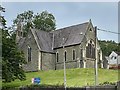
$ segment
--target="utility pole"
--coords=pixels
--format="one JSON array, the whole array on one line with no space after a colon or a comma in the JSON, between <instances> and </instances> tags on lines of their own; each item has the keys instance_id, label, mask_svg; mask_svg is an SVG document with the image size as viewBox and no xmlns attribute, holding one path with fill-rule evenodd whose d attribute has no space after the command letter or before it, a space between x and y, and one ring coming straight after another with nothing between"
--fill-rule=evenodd
<instances>
[{"instance_id":1,"label":"utility pole","mask_svg":"<svg viewBox=\"0 0 120 90\"><path fill-rule=\"evenodd\" d=\"M99 85L98 84L98 68L97 57L98 59L97 54L97 25L95 28L95 86Z\"/></svg>"},{"instance_id":2,"label":"utility pole","mask_svg":"<svg viewBox=\"0 0 120 90\"><path fill-rule=\"evenodd\" d=\"M63 60L64 64L64 86L65 90L66 90L66 71L65 60L65 56ZM63 53L64 51L64 37L63 39Z\"/></svg>"}]
</instances>

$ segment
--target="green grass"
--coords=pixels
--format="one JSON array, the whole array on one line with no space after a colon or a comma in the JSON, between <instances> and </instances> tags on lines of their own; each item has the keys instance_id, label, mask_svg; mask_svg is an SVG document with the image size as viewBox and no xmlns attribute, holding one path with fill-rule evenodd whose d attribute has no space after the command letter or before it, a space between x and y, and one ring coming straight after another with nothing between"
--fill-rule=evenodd
<instances>
[{"instance_id":1,"label":"green grass","mask_svg":"<svg viewBox=\"0 0 120 90\"><path fill-rule=\"evenodd\" d=\"M42 78L41 79L41 84L54 85L62 85L64 82L64 77L63 77L64 75L63 70L49 70L51 71L46 71L32 72L26 73L26 79L27 80L23 81L16 80L10 83L2 83L2 86L5 87L5 86L10 87L17 87L22 86L31 85L31 78L38 77ZM74 87L90 85L94 85L95 81L94 76L95 78L94 73L94 69L89 68L88 70L88 68L84 69L76 68L78 69L68 69L66 70L67 84L68 87ZM115 70L99 69L98 72L98 77L99 77L98 79L99 83L103 83L107 81L110 82L117 82L118 80L118 72L119 71Z\"/></svg>"}]
</instances>

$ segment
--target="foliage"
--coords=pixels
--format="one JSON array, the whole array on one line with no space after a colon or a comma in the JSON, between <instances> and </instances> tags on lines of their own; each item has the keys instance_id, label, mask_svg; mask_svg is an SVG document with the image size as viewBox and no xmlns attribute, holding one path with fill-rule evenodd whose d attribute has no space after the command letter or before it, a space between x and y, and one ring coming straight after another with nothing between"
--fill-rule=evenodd
<instances>
[{"instance_id":1,"label":"foliage","mask_svg":"<svg viewBox=\"0 0 120 90\"><path fill-rule=\"evenodd\" d=\"M1 23L0 21L2 27L1 26L1 30L3 28L6 28L5 24L6 26L6 19L5 21L4 16L0 15L0 19ZM5 8L3 8L0 4L0 12L5 12Z\"/></svg>"},{"instance_id":2,"label":"foliage","mask_svg":"<svg viewBox=\"0 0 120 90\"><path fill-rule=\"evenodd\" d=\"M61 85L53 85L41 84L40 85L36 84L27 85L23 88L33 88L37 87L46 88L53 88L62 87L60 88L64 87L64 83Z\"/></svg>"},{"instance_id":3,"label":"foliage","mask_svg":"<svg viewBox=\"0 0 120 90\"><path fill-rule=\"evenodd\" d=\"M111 41L107 41L103 40L105 41L99 41L100 45L101 48L104 56L109 56L112 51L115 51L120 52L120 43L116 43L115 41L109 40Z\"/></svg>"},{"instance_id":4,"label":"foliage","mask_svg":"<svg viewBox=\"0 0 120 90\"><path fill-rule=\"evenodd\" d=\"M2 50L3 48L2 53L2 79L6 82L14 81L16 79L24 80L25 78L24 72L21 66L19 65L23 65L21 64L25 63L24 57L23 53L19 51L16 44L15 45L15 40L11 38L8 32L8 30L2 30Z\"/></svg>"},{"instance_id":5,"label":"foliage","mask_svg":"<svg viewBox=\"0 0 120 90\"><path fill-rule=\"evenodd\" d=\"M41 30L48 31L55 30L55 26L56 26L55 22L55 18L52 14L47 12L48 11L44 11L40 13L37 13L36 15L32 12L34 11L27 10L29 11L26 11L22 13L17 15L17 18L13 21L14 25L15 26L19 24L23 25L22 26L22 28L24 32L24 36L26 36L27 33L31 26L32 29L33 28L40 29Z\"/></svg>"},{"instance_id":6,"label":"foliage","mask_svg":"<svg viewBox=\"0 0 120 90\"><path fill-rule=\"evenodd\" d=\"M7 29L3 28L1 29L0 30L1 32L2 30L2 81L6 82L10 82L15 80L16 79L25 80L25 75L23 70L21 66L24 62L25 63L24 57L22 52L19 51L16 44L14 39L12 38ZM3 26L7 25L5 24L6 21L4 18L3 23L4 21Z\"/></svg>"},{"instance_id":7,"label":"foliage","mask_svg":"<svg viewBox=\"0 0 120 90\"><path fill-rule=\"evenodd\" d=\"M105 81L105 82L98 84L101 85L116 85L116 83L114 82Z\"/></svg>"},{"instance_id":8,"label":"foliage","mask_svg":"<svg viewBox=\"0 0 120 90\"><path fill-rule=\"evenodd\" d=\"M28 11L30 10L26 11L23 13L17 15L17 17L13 22L14 25L12 26L16 26L20 24L21 24L22 28L24 32L24 36L25 36L30 28L31 27L33 27L32 23L33 17L33 11Z\"/></svg>"},{"instance_id":9,"label":"foliage","mask_svg":"<svg viewBox=\"0 0 120 90\"><path fill-rule=\"evenodd\" d=\"M55 20L54 16L46 11L43 11L43 12L34 16L34 20L33 21L34 27L41 30L48 31L55 30Z\"/></svg>"},{"instance_id":10,"label":"foliage","mask_svg":"<svg viewBox=\"0 0 120 90\"><path fill-rule=\"evenodd\" d=\"M4 28L6 28L6 25L5 27L6 23L6 19L5 21L4 16L1 16L1 20L2 22L1 23Z\"/></svg>"},{"instance_id":11,"label":"foliage","mask_svg":"<svg viewBox=\"0 0 120 90\"><path fill-rule=\"evenodd\" d=\"M64 81L64 71L62 70L52 70L48 71L44 71L34 72L30 72L26 73L26 78L28 78L24 81L15 80L14 82L8 83L3 83L2 86L5 87L23 87L28 85L28 86L32 84L31 81L32 78L39 77L41 78L41 84L39 85L53 85L57 86L55 85L59 86L63 85ZM79 87L88 85L92 86L90 85L94 85L95 82L93 81L95 80L94 77L95 77L94 73L94 69L90 68L77 68L75 69L66 69L67 85L67 87ZM117 82L118 78L117 75L118 77L118 70L111 70L103 69L99 69L98 72L98 79L99 83L103 83L107 81L110 83L111 82Z\"/></svg>"}]
</instances>

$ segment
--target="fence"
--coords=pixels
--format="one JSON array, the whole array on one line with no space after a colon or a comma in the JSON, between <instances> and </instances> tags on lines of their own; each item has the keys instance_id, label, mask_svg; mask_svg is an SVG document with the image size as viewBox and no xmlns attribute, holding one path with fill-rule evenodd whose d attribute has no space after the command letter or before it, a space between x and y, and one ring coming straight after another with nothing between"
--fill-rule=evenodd
<instances>
[{"instance_id":1,"label":"fence","mask_svg":"<svg viewBox=\"0 0 120 90\"><path fill-rule=\"evenodd\" d=\"M119 83L118 81L116 85L110 85L98 86L94 87L96 86L92 86L80 87L76 87L66 88L66 90L120 90L120 80ZM65 90L65 88L63 86L59 87L53 87L55 86L50 87L46 86L42 87L39 86L35 87L37 86L33 86L29 87L25 87L15 88L10 88L12 89L8 88L4 89L6 88L2 88L2 90Z\"/></svg>"},{"instance_id":2,"label":"fence","mask_svg":"<svg viewBox=\"0 0 120 90\"><path fill-rule=\"evenodd\" d=\"M75 88L66 88L66 90L118 90L117 87L118 86L99 86L95 87L89 87ZM65 90L65 88L58 88L60 87L56 88L58 87L54 88L47 88L41 87L43 88L39 87L35 87L37 88L20 88L20 90Z\"/></svg>"}]
</instances>

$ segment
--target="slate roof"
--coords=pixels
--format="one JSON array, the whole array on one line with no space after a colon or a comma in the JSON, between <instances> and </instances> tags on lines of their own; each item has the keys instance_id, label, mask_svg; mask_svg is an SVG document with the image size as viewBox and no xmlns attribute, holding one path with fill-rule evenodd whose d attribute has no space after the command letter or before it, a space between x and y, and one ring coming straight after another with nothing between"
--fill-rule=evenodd
<instances>
[{"instance_id":1,"label":"slate roof","mask_svg":"<svg viewBox=\"0 0 120 90\"><path fill-rule=\"evenodd\" d=\"M81 24L75 25L68 27L60 29L53 31L54 35L54 48L58 48L64 46L62 45L67 46L73 45L80 44L83 39L87 29L87 27L89 23L90 22L85 22L87 23L83 23ZM63 40L64 37L64 42Z\"/></svg>"},{"instance_id":2,"label":"slate roof","mask_svg":"<svg viewBox=\"0 0 120 90\"><path fill-rule=\"evenodd\" d=\"M85 22L87 23L84 23L76 25L71 26L64 28L49 32L44 31L40 30L32 29L32 33L36 36L33 38L36 38L36 40L41 50L41 51L50 52L54 53L53 48L55 49L58 48L62 47L64 43L64 46L67 46L79 44L81 43L87 30L87 25L88 27L89 22ZM25 39L21 40L19 44L22 44L23 43ZM64 37L64 42L63 40Z\"/></svg>"},{"instance_id":3,"label":"slate roof","mask_svg":"<svg viewBox=\"0 0 120 90\"><path fill-rule=\"evenodd\" d=\"M41 30L37 30L35 29L33 30L35 35L36 35L38 44L39 44L41 51L49 52L53 52L52 47L52 37L51 39L52 34Z\"/></svg>"}]
</instances>

